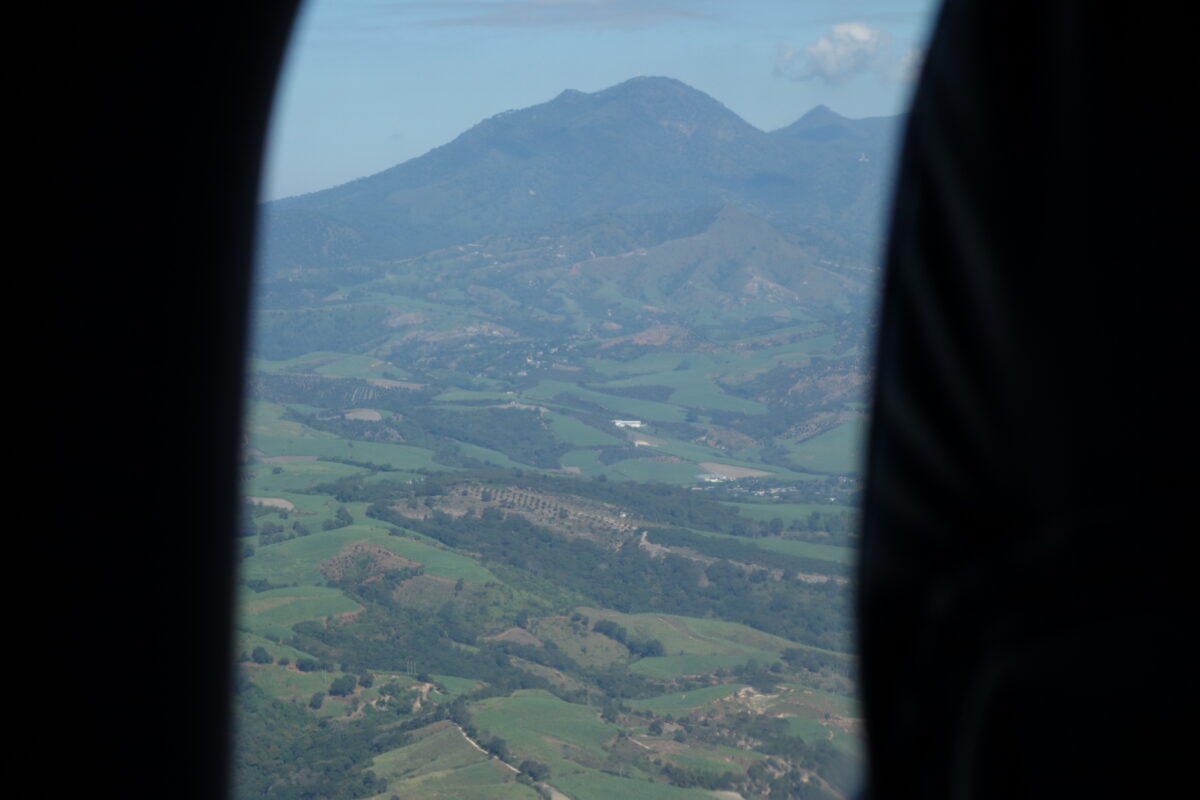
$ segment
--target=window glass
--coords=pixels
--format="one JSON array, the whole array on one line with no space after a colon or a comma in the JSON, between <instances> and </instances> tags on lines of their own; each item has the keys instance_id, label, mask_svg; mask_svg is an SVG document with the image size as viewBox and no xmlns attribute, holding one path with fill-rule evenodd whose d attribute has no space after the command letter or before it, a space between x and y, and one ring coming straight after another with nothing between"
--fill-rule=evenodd
<instances>
[{"instance_id":1,"label":"window glass","mask_svg":"<svg viewBox=\"0 0 1200 800\"><path fill-rule=\"evenodd\" d=\"M247 412L240 580L237 787L238 796L526 798L551 797L841 797L855 790L862 767L850 604L875 281L895 151L928 20L930 2L351 2L310 2L299 20L277 104L265 179Z\"/></svg>"}]
</instances>

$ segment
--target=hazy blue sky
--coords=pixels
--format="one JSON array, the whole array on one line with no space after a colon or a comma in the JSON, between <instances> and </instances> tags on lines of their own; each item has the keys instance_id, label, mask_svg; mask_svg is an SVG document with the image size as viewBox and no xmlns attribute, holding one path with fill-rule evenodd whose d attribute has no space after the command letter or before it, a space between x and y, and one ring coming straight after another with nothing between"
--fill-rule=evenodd
<instances>
[{"instance_id":1,"label":"hazy blue sky","mask_svg":"<svg viewBox=\"0 0 1200 800\"><path fill-rule=\"evenodd\" d=\"M277 100L263 190L264 200L322 189L379 171L422 154L496 113L548 101L568 87L591 93L640 74L675 77L712 96L756 126L768 131L788 124L819 103L852 118L902 111L937 0L494 0L426 2L403 0L306 0L294 34Z\"/></svg>"}]
</instances>

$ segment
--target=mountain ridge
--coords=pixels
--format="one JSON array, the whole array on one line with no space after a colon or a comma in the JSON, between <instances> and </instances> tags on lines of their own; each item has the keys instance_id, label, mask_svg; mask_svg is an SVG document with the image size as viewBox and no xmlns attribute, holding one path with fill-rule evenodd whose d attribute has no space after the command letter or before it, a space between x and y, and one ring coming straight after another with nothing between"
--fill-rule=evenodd
<instances>
[{"instance_id":1,"label":"mountain ridge","mask_svg":"<svg viewBox=\"0 0 1200 800\"><path fill-rule=\"evenodd\" d=\"M837 122L813 128L811 111L786 128L770 133L760 131L711 96L672 78L638 77L590 94L568 89L547 102L494 115L425 154L382 171L329 189L264 204L263 261L267 272L331 268L403 258L500 233L530 231L605 214L659 214L736 204L786 230L797 232L815 223L854 243L863 256L878 235L883 189L889 179L891 139L876 121L851 121L827 109L819 115ZM810 131L831 128L842 136L815 136Z\"/></svg>"}]
</instances>

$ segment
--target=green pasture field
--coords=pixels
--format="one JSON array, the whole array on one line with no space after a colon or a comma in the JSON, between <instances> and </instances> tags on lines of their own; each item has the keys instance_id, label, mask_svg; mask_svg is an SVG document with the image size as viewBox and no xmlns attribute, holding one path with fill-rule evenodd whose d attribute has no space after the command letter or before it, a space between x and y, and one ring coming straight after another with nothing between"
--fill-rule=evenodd
<instances>
[{"instance_id":1,"label":"green pasture field","mask_svg":"<svg viewBox=\"0 0 1200 800\"><path fill-rule=\"evenodd\" d=\"M320 407L302 403L290 403L285 406L288 409L304 414L317 414L324 413L327 409Z\"/></svg>"},{"instance_id":2,"label":"green pasture field","mask_svg":"<svg viewBox=\"0 0 1200 800\"><path fill-rule=\"evenodd\" d=\"M331 482L350 475L362 474L367 471L361 468L330 461L296 461L276 463L258 463L252 465L247 469L255 475L248 483L245 491L246 495L261 496L268 495L272 493L303 492L320 483ZM274 469L279 469L280 473L275 473Z\"/></svg>"},{"instance_id":3,"label":"green pasture field","mask_svg":"<svg viewBox=\"0 0 1200 800\"><path fill-rule=\"evenodd\" d=\"M385 371L397 375L405 371L387 362L372 356L360 355L342 355L342 357L321 365L313 370L317 374L351 378L382 378Z\"/></svg>"},{"instance_id":4,"label":"green pasture field","mask_svg":"<svg viewBox=\"0 0 1200 800\"><path fill-rule=\"evenodd\" d=\"M727 411L751 415L764 414L769 411L769 407L756 401L729 394L710 382L703 385L677 389L669 398L669 402L702 411L707 410Z\"/></svg>"},{"instance_id":5,"label":"green pasture field","mask_svg":"<svg viewBox=\"0 0 1200 800\"><path fill-rule=\"evenodd\" d=\"M549 782L575 800L612 800L616 798L623 800L714 800L712 793L698 789L684 789L664 783L624 778L596 770L587 770L561 777L553 776Z\"/></svg>"},{"instance_id":6,"label":"green pasture field","mask_svg":"<svg viewBox=\"0 0 1200 800\"><path fill-rule=\"evenodd\" d=\"M741 515L757 521L768 522L774 518L779 518L786 524L796 520L804 520L813 512L825 514L848 512L855 510L850 506L833 504L807 503L734 502L725 503L735 507Z\"/></svg>"},{"instance_id":7,"label":"green pasture field","mask_svg":"<svg viewBox=\"0 0 1200 800\"><path fill-rule=\"evenodd\" d=\"M793 471L774 465L770 465L761 461L763 448L758 446L733 450L731 455L721 459L724 463L745 464L753 465L755 468L773 471L778 478L784 478L791 482L807 482L824 480L826 476L821 474ZM732 457L733 461L728 460Z\"/></svg>"},{"instance_id":8,"label":"green pasture field","mask_svg":"<svg viewBox=\"0 0 1200 800\"><path fill-rule=\"evenodd\" d=\"M855 564L857 559L857 552L854 548L826 545L791 539L765 538L754 540L754 544L760 548L794 556L820 559L842 564Z\"/></svg>"},{"instance_id":9,"label":"green pasture field","mask_svg":"<svg viewBox=\"0 0 1200 800\"><path fill-rule=\"evenodd\" d=\"M378 472L368 474L364 476L364 482L368 484L380 481L399 482L421 482L426 476L425 471L416 471L390 470ZM453 469L443 465L439 465L443 469Z\"/></svg>"},{"instance_id":10,"label":"green pasture field","mask_svg":"<svg viewBox=\"0 0 1200 800\"><path fill-rule=\"evenodd\" d=\"M802 339L798 341L762 349L752 353L738 353L742 358L741 365L733 365L726 375L729 379L735 379L739 376L748 378L779 366L799 366L811 361L837 361L851 356L853 351L835 356L832 351L837 339L829 333L816 336Z\"/></svg>"},{"instance_id":11,"label":"green pasture field","mask_svg":"<svg viewBox=\"0 0 1200 800\"><path fill-rule=\"evenodd\" d=\"M422 564L427 574L454 580L462 579L467 582L482 583L498 580L496 576L476 561L468 556L443 548L430 546L406 537L389 537L382 544L394 553Z\"/></svg>"},{"instance_id":12,"label":"green pasture field","mask_svg":"<svg viewBox=\"0 0 1200 800\"><path fill-rule=\"evenodd\" d=\"M621 379L627 376L640 375L656 375L672 371L681 363L706 363L707 355L691 355L668 352L655 352L646 354L625 362L599 357L588 359L586 365L597 373L615 379Z\"/></svg>"},{"instance_id":13,"label":"green pasture field","mask_svg":"<svg viewBox=\"0 0 1200 800\"><path fill-rule=\"evenodd\" d=\"M246 664L244 666L252 682L261 688L269 695L278 699L299 698L306 703L315 692L327 692L332 681L344 674L339 671L324 671L302 672L292 666ZM339 699L326 697L326 702Z\"/></svg>"},{"instance_id":14,"label":"green pasture field","mask_svg":"<svg viewBox=\"0 0 1200 800\"><path fill-rule=\"evenodd\" d=\"M589 476L597 476L604 473L608 468L598 460L598 454L597 450L581 449L577 448L569 451L560 457L560 463L565 467L578 467L583 474Z\"/></svg>"},{"instance_id":15,"label":"green pasture field","mask_svg":"<svg viewBox=\"0 0 1200 800\"><path fill-rule=\"evenodd\" d=\"M483 684L480 681L456 676L442 675L431 675L432 678L442 684L450 695L457 695L469 693Z\"/></svg>"},{"instance_id":16,"label":"green pasture field","mask_svg":"<svg viewBox=\"0 0 1200 800\"><path fill-rule=\"evenodd\" d=\"M506 381L481 375L472 375L471 378L478 391L489 392L504 393L506 397L510 398L514 396L520 399L520 394L508 395L508 384Z\"/></svg>"},{"instance_id":17,"label":"green pasture field","mask_svg":"<svg viewBox=\"0 0 1200 800\"><path fill-rule=\"evenodd\" d=\"M456 599L455 583L449 579L436 577L428 574L424 574L405 581L399 585L393 595L394 599L402 606L417 609L422 609L431 613L445 604Z\"/></svg>"},{"instance_id":18,"label":"green pasture field","mask_svg":"<svg viewBox=\"0 0 1200 800\"><path fill-rule=\"evenodd\" d=\"M254 434L251 438L251 446L260 450L267 456L301 455L333 457L382 465L404 470L436 469L443 470L450 468L432 462L433 451L422 448L404 445L357 441L353 442L306 428L313 435L295 436L281 436L269 434Z\"/></svg>"},{"instance_id":19,"label":"green pasture field","mask_svg":"<svg viewBox=\"0 0 1200 800\"><path fill-rule=\"evenodd\" d=\"M788 731L790 735L799 737L807 743L812 744L822 740L829 739L830 728L823 724L815 718L803 716L789 716L785 718L788 725Z\"/></svg>"},{"instance_id":20,"label":"green pasture field","mask_svg":"<svg viewBox=\"0 0 1200 800\"><path fill-rule=\"evenodd\" d=\"M665 652L704 655L731 655L773 660L785 649L802 646L784 638L753 629L742 624L713 619L701 619L675 615L646 613L628 614L603 609L579 608L580 612L594 619L609 619L624 627L637 639L655 638L663 643Z\"/></svg>"},{"instance_id":21,"label":"green pasture field","mask_svg":"<svg viewBox=\"0 0 1200 800\"><path fill-rule=\"evenodd\" d=\"M718 620L699 619L663 614L627 614L601 609L579 608L580 612L594 619L609 619L624 627L637 639L657 639L663 643L665 656L639 659L631 665L630 672L665 679L686 675L707 674L723 668L730 669L754 659L764 663L773 662L785 649L801 646L788 640L735 623Z\"/></svg>"},{"instance_id":22,"label":"green pasture field","mask_svg":"<svg viewBox=\"0 0 1200 800\"><path fill-rule=\"evenodd\" d=\"M863 447L866 433L865 418L842 424L817 436L799 443L787 442L782 443L788 451L790 460L802 469L806 468L826 473L845 474L858 474L862 468Z\"/></svg>"},{"instance_id":23,"label":"green pasture field","mask_svg":"<svg viewBox=\"0 0 1200 800\"><path fill-rule=\"evenodd\" d=\"M612 478L642 482L651 482L660 481L665 483L686 484L694 483L697 477L702 471L698 465L687 461L679 462L664 462L645 459L632 459L619 462L608 467L607 474Z\"/></svg>"},{"instance_id":24,"label":"green pasture field","mask_svg":"<svg viewBox=\"0 0 1200 800\"><path fill-rule=\"evenodd\" d=\"M576 384L547 380L543 380L525 393L528 397L551 400L559 393L567 393L586 401L596 404L610 411L614 418L674 422L684 421L686 413L682 407L665 403L615 396L587 389Z\"/></svg>"},{"instance_id":25,"label":"green pasture field","mask_svg":"<svg viewBox=\"0 0 1200 800\"><path fill-rule=\"evenodd\" d=\"M252 358L248 366L248 371L252 374L256 372L271 373L313 373L321 366L346 358L348 354L330 351L315 351L284 360L273 360L262 358Z\"/></svg>"},{"instance_id":26,"label":"green pasture field","mask_svg":"<svg viewBox=\"0 0 1200 800\"><path fill-rule=\"evenodd\" d=\"M337 510L342 504L330 495L282 492L260 493L247 491L242 492L245 497L268 497L272 499L281 499L291 501L295 509L287 511L287 518L282 517L284 509L275 509L268 506L258 506L259 510L268 509L266 514L256 514L253 519L255 526L260 526L273 515L279 519L274 520L290 531L294 522L299 521L315 534L321 532L321 527L325 520L333 518ZM357 519L363 519L367 503L346 503L346 509ZM249 542L257 547L257 540L249 538ZM267 545L267 550L278 545ZM254 485L254 481L249 481L251 489Z\"/></svg>"},{"instance_id":27,"label":"green pasture field","mask_svg":"<svg viewBox=\"0 0 1200 800\"><path fill-rule=\"evenodd\" d=\"M538 800L539 795L533 788L517 783L513 772L475 748L448 722L444 727L403 748L384 753L372 759L371 770L388 783L388 790L377 796L383 800L392 796L414 800Z\"/></svg>"},{"instance_id":28,"label":"green pasture field","mask_svg":"<svg viewBox=\"0 0 1200 800\"><path fill-rule=\"evenodd\" d=\"M865 757L865 742L860 738L856 736L850 735L839 729L833 728L833 735L832 742L834 747L845 753L863 758Z\"/></svg>"},{"instance_id":29,"label":"green pasture field","mask_svg":"<svg viewBox=\"0 0 1200 800\"><path fill-rule=\"evenodd\" d=\"M587 686L569 675L559 670L549 667L515 656L510 656L510 662L520 669L533 675L544 678L556 687L571 690L586 690Z\"/></svg>"},{"instance_id":30,"label":"green pasture field","mask_svg":"<svg viewBox=\"0 0 1200 800\"><path fill-rule=\"evenodd\" d=\"M644 459L631 459L608 465L600 463L597 450L575 449L564 454L560 460L564 467L578 467L582 474L591 477L606 476L609 480L634 481L658 481L683 485L694 484L703 470L697 465L688 461L675 462L655 461ZM655 452L646 448L647 453Z\"/></svg>"},{"instance_id":31,"label":"green pasture field","mask_svg":"<svg viewBox=\"0 0 1200 800\"><path fill-rule=\"evenodd\" d=\"M726 500L726 505L731 505L743 516L761 522L769 522L777 516L787 525L798 519L808 519L812 512L823 513L843 513L848 511L853 512L855 507L845 505L817 503L732 503Z\"/></svg>"},{"instance_id":32,"label":"green pasture field","mask_svg":"<svg viewBox=\"0 0 1200 800\"><path fill-rule=\"evenodd\" d=\"M449 721L435 723L414 733L415 741L403 747L380 754L372 760L371 768L377 776L390 782L402 778L412 780L424 776L456 770L468 765L486 762L488 757L472 746Z\"/></svg>"},{"instance_id":33,"label":"green pasture field","mask_svg":"<svg viewBox=\"0 0 1200 800\"><path fill-rule=\"evenodd\" d=\"M629 650L623 645L603 635L587 630L580 635L573 631L569 622L565 617L556 616L541 619L537 622L535 634L544 641L553 641L563 653L585 667L597 666L601 667L619 661L625 661L629 656Z\"/></svg>"},{"instance_id":34,"label":"green pasture field","mask_svg":"<svg viewBox=\"0 0 1200 800\"><path fill-rule=\"evenodd\" d=\"M725 452L707 446L665 437L651 427L651 432L634 431L635 438L643 437L660 441L661 443L653 443L644 447L643 451L648 455L669 455L693 461L715 461L721 458L725 458ZM753 467L758 469L758 464Z\"/></svg>"},{"instance_id":35,"label":"green pasture field","mask_svg":"<svg viewBox=\"0 0 1200 800\"><path fill-rule=\"evenodd\" d=\"M257 549L255 555L243 561L242 576L248 579L266 579L275 583L324 584L326 579L317 569L319 564L339 554L351 544L365 542L381 546L402 557L421 563L428 574L455 580L460 579L481 583L497 579L494 575L469 557L447 550L433 547L407 537L391 536L386 529L364 524L357 524L329 531L318 531L309 536L299 537Z\"/></svg>"},{"instance_id":36,"label":"green pasture field","mask_svg":"<svg viewBox=\"0 0 1200 800\"><path fill-rule=\"evenodd\" d=\"M300 518L305 524L309 524L313 521L313 517L324 515L332 515L338 507L345 506L350 513L362 516L368 506L366 503L339 503L333 495L302 492L283 492L278 494L282 498L291 501L295 507L295 511L291 512L291 516Z\"/></svg>"},{"instance_id":37,"label":"green pasture field","mask_svg":"<svg viewBox=\"0 0 1200 800\"><path fill-rule=\"evenodd\" d=\"M241 592L239 625L266 637L284 638L292 635L291 626L298 622L319 619L329 616L357 610L360 606L337 589L311 585L269 590L258 594L248 589Z\"/></svg>"},{"instance_id":38,"label":"green pasture field","mask_svg":"<svg viewBox=\"0 0 1200 800\"><path fill-rule=\"evenodd\" d=\"M671 370L671 371L646 374L631 378L617 379L603 385L607 387L618 388L640 386L666 386L674 389L668 400L669 403L699 409L725 410L749 414L767 413L768 407L755 401L730 395L723 391L712 379L710 370L702 369Z\"/></svg>"},{"instance_id":39,"label":"green pasture field","mask_svg":"<svg viewBox=\"0 0 1200 800\"><path fill-rule=\"evenodd\" d=\"M565 414L551 412L542 418L548 420L550 427L556 436L561 440L577 447L608 446L618 446L624 444L624 440L602 431Z\"/></svg>"},{"instance_id":40,"label":"green pasture field","mask_svg":"<svg viewBox=\"0 0 1200 800\"><path fill-rule=\"evenodd\" d=\"M746 664L752 657L761 660L770 655L765 653L752 655L722 654L690 654L643 658L632 664L628 670L632 673L665 680L689 676L710 674L721 669L731 669Z\"/></svg>"},{"instance_id":41,"label":"green pasture field","mask_svg":"<svg viewBox=\"0 0 1200 800\"><path fill-rule=\"evenodd\" d=\"M487 448L455 440L463 455L498 466L515 469L537 469L527 464L516 462L501 452ZM439 465L435 465L442 470L451 468Z\"/></svg>"},{"instance_id":42,"label":"green pasture field","mask_svg":"<svg viewBox=\"0 0 1200 800\"><path fill-rule=\"evenodd\" d=\"M858 701L854 698L818 690L799 684L782 684L781 688L787 688L792 690L791 696L787 698L787 702L792 705L802 705L811 707L821 714L826 712L848 718L857 718L861 716L861 707Z\"/></svg>"},{"instance_id":43,"label":"green pasture field","mask_svg":"<svg viewBox=\"0 0 1200 800\"><path fill-rule=\"evenodd\" d=\"M555 777L590 761L597 767L607 758L605 748L621 730L601 720L596 708L568 703L543 690L519 690L510 696L489 698L472 706L472 719L477 728L505 739L516 763L529 758L548 764ZM563 742L570 744L571 758L564 758Z\"/></svg>"},{"instance_id":44,"label":"green pasture field","mask_svg":"<svg viewBox=\"0 0 1200 800\"><path fill-rule=\"evenodd\" d=\"M772 473L782 472L781 468L754 461L732 458L725 451L699 444L668 439L665 445L653 446L652 452L660 452L698 462L717 462L734 466L740 466Z\"/></svg>"},{"instance_id":45,"label":"green pasture field","mask_svg":"<svg viewBox=\"0 0 1200 800\"><path fill-rule=\"evenodd\" d=\"M855 548L819 544L799 540L770 537L754 539L695 529L688 529L702 536L732 540L745 545L783 554L818 559L840 564L854 564L857 557Z\"/></svg>"},{"instance_id":46,"label":"green pasture field","mask_svg":"<svg viewBox=\"0 0 1200 800\"><path fill-rule=\"evenodd\" d=\"M440 402L435 407L441 410L460 412L478 412L482 406L472 403L464 402ZM502 404L492 404L495 405L504 405Z\"/></svg>"},{"instance_id":47,"label":"green pasture field","mask_svg":"<svg viewBox=\"0 0 1200 800\"><path fill-rule=\"evenodd\" d=\"M713 387L710 377L712 363L706 359L704 366L695 367L689 357L672 354L661 354L669 357L667 361L674 362L668 369L652 370L629 376L614 375L602 386L616 389L637 386L665 386L677 390ZM648 357L642 357L626 364L626 374L631 370L627 369L636 363L645 361ZM653 360L663 361L662 357Z\"/></svg>"},{"instance_id":48,"label":"green pasture field","mask_svg":"<svg viewBox=\"0 0 1200 800\"><path fill-rule=\"evenodd\" d=\"M714 758L707 758L698 754L699 748L690 747L685 752L665 756L667 760L674 763L678 766L715 776L719 776L729 772L740 774L745 771L744 767L740 764Z\"/></svg>"},{"instance_id":49,"label":"green pasture field","mask_svg":"<svg viewBox=\"0 0 1200 800\"><path fill-rule=\"evenodd\" d=\"M677 716L695 709L705 707L716 701L722 700L732 695L745 686L744 684L725 684L717 686L707 687L684 692L662 695L651 699L627 701L630 707L641 710L650 710L656 714Z\"/></svg>"},{"instance_id":50,"label":"green pasture field","mask_svg":"<svg viewBox=\"0 0 1200 800\"><path fill-rule=\"evenodd\" d=\"M335 435L309 428L301 423L282 418L287 408L283 405L259 400L252 400L247 403L243 426L245 431L252 439L262 437L331 439L336 440Z\"/></svg>"},{"instance_id":51,"label":"green pasture field","mask_svg":"<svg viewBox=\"0 0 1200 800\"><path fill-rule=\"evenodd\" d=\"M500 403L504 403L514 400L515 396L499 391L480 391L460 389L454 389L441 393L433 398L436 403L459 403L473 401L488 401Z\"/></svg>"}]
</instances>

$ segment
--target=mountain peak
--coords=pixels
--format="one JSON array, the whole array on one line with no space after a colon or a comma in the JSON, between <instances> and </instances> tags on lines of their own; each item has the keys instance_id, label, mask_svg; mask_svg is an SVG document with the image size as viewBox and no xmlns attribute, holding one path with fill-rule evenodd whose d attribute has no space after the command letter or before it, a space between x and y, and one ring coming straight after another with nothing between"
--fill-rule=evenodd
<instances>
[{"instance_id":1,"label":"mountain peak","mask_svg":"<svg viewBox=\"0 0 1200 800\"><path fill-rule=\"evenodd\" d=\"M637 76L595 93L595 97L608 100L617 100L660 104L666 102L702 103L725 108L721 103L705 93L677 79L659 76Z\"/></svg>"},{"instance_id":2,"label":"mountain peak","mask_svg":"<svg viewBox=\"0 0 1200 800\"><path fill-rule=\"evenodd\" d=\"M840 122L845 122L849 121L847 117L839 114L823 104L819 104L800 117L794 124L798 125L803 124L811 126L824 125Z\"/></svg>"},{"instance_id":3,"label":"mountain peak","mask_svg":"<svg viewBox=\"0 0 1200 800\"><path fill-rule=\"evenodd\" d=\"M492 118L511 121L526 113L545 115L565 121L582 119L581 115L594 114L610 119L612 114L622 115L682 116L694 121L726 127L752 128L733 112L713 97L675 78L656 76L638 76L598 91L587 93L574 89L566 89L550 101L528 109L503 112Z\"/></svg>"},{"instance_id":4,"label":"mountain peak","mask_svg":"<svg viewBox=\"0 0 1200 800\"><path fill-rule=\"evenodd\" d=\"M665 76L651 76L641 75L630 78L603 91L633 91L650 89L655 90L667 90L672 89L693 92L699 91L680 80Z\"/></svg>"},{"instance_id":5,"label":"mountain peak","mask_svg":"<svg viewBox=\"0 0 1200 800\"><path fill-rule=\"evenodd\" d=\"M769 223L795 227L811 205L827 210L828 218L863 220L876 206L856 199L875 196L880 178L874 167L890 152L872 144L873 128L818 106L780 135L766 134L705 93L673 78L643 75L593 93L570 89L541 104L492 116L421 157L339 187L273 204L268 260L274 270L395 260L493 236L549 231L600 218L646 218L648 226L698 227L696 220L732 203L721 215L716 230L743 231ZM828 169L812 173L813 153Z\"/></svg>"},{"instance_id":6,"label":"mountain peak","mask_svg":"<svg viewBox=\"0 0 1200 800\"><path fill-rule=\"evenodd\" d=\"M772 132L775 135L812 140L854 139L862 138L863 133L858 128L856 121L841 115L821 103L813 108L791 124Z\"/></svg>"},{"instance_id":7,"label":"mountain peak","mask_svg":"<svg viewBox=\"0 0 1200 800\"><path fill-rule=\"evenodd\" d=\"M569 88L562 91L552 102L577 102L587 97L585 93L576 89Z\"/></svg>"}]
</instances>

